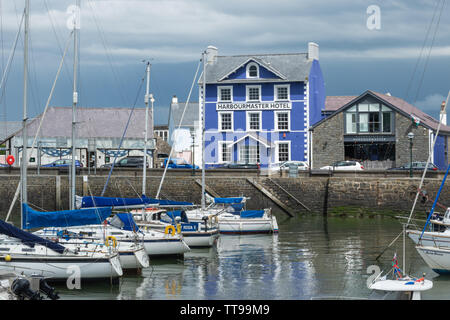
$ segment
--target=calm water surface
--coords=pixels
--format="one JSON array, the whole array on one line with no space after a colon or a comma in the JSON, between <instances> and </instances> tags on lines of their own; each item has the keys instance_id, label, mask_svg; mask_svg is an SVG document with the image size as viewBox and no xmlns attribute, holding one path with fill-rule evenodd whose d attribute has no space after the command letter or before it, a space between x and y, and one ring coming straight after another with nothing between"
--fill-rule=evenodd
<instances>
[{"instance_id":1,"label":"calm water surface","mask_svg":"<svg viewBox=\"0 0 450 320\"><path fill-rule=\"evenodd\" d=\"M402 230L398 220L388 217L366 218L324 218L320 214L287 219L280 215L278 219L280 231L278 235L249 235L243 236L221 235L216 248L204 249L193 249L182 259L151 259L151 267L144 270L141 276L124 276L118 285L111 286L107 283L83 285L80 290L69 290L61 286L56 286L62 299L164 299L203 300L222 299L243 300L248 299L281 300L292 300L318 298L344 297L367 298L370 293L366 286L366 281L369 276L366 272L368 266L376 264L385 272L390 270L392 258L395 251L399 254L399 263L401 267L402 238L377 261L375 259L379 254ZM407 271L416 276L426 272L428 279L432 279L434 283L433 289L423 293L422 299L450 299L450 277L439 276L427 267L414 248L412 241L408 237L406 241L407 255Z\"/></svg>"}]
</instances>

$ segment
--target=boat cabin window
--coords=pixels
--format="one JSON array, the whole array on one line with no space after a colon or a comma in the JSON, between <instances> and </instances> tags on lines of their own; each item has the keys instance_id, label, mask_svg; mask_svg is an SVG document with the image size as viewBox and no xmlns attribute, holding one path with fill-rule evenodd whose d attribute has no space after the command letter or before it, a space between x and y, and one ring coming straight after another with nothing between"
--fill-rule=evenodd
<instances>
[{"instance_id":1,"label":"boat cabin window","mask_svg":"<svg viewBox=\"0 0 450 320\"><path fill-rule=\"evenodd\" d=\"M34 252L35 250L36 249L30 248L22 248L22 252Z\"/></svg>"},{"instance_id":2,"label":"boat cabin window","mask_svg":"<svg viewBox=\"0 0 450 320\"><path fill-rule=\"evenodd\" d=\"M121 232L111 232L111 235L123 235L123 233Z\"/></svg>"},{"instance_id":3,"label":"boat cabin window","mask_svg":"<svg viewBox=\"0 0 450 320\"><path fill-rule=\"evenodd\" d=\"M10 251L10 248L0 248L0 251Z\"/></svg>"}]
</instances>

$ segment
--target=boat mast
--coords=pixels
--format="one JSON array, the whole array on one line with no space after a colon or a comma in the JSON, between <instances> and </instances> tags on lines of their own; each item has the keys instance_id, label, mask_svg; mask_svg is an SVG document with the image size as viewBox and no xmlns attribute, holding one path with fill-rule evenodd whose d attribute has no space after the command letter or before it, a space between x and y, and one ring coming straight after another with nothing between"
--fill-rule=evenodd
<instances>
[{"instance_id":1,"label":"boat mast","mask_svg":"<svg viewBox=\"0 0 450 320\"><path fill-rule=\"evenodd\" d=\"M72 153L71 176L71 182L70 205L70 209L73 210L75 209L75 205L76 171L76 163L75 159L76 153L76 145L75 141L76 137L76 107L78 102L77 81L78 57L78 27L77 23L79 18L78 13L80 2L81 1L77 0L77 8L73 16L73 22L74 44L74 52L73 75L73 92L72 115Z\"/></svg>"},{"instance_id":2,"label":"boat mast","mask_svg":"<svg viewBox=\"0 0 450 320\"><path fill-rule=\"evenodd\" d=\"M27 141L28 137L27 130L27 100L28 64L28 47L29 25L29 0L25 0L25 7L24 42L24 60L23 93L23 126L22 130L23 144L22 150L21 169L21 227L23 230L23 214L24 216L23 208L23 204L27 202L27 151L28 145Z\"/></svg>"},{"instance_id":3,"label":"boat mast","mask_svg":"<svg viewBox=\"0 0 450 320\"><path fill-rule=\"evenodd\" d=\"M206 52L205 50L202 54L203 70L203 79L202 84L203 98L202 105L203 103L202 110L202 164L202 183L201 206L202 210L205 210L206 205L205 204L205 145L204 147L205 141L205 118L206 96L206 85L205 81L206 79L205 75L206 71L206 62L205 60L206 56Z\"/></svg>"},{"instance_id":4,"label":"boat mast","mask_svg":"<svg viewBox=\"0 0 450 320\"><path fill-rule=\"evenodd\" d=\"M142 191L142 195L146 195L146 178L147 156L147 152L148 130L148 122L149 96L150 74L150 66L151 66L149 62L147 62L146 71L147 80L146 87L146 91L144 99L146 109L145 114L145 124L144 145L143 166L143 174ZM153 118L153 113L152 115L152 120Z\"/></svg>"}]
</instances>

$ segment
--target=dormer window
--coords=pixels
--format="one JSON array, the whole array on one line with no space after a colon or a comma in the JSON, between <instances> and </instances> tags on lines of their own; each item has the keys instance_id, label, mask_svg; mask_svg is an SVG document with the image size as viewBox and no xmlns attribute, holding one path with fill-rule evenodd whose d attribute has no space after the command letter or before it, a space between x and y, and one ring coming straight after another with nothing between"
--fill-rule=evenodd
<instances>
[{"instance_id":1,"label":"dormer window","mask_svg":"<svg viewBox=\"0 0 450 320\"><path fill-rule=\"evenodd\" d=\"M255 63L249 63L247 67L247 78L259 78L259 68L257 64Z\"/></svg>"}]
</instances>

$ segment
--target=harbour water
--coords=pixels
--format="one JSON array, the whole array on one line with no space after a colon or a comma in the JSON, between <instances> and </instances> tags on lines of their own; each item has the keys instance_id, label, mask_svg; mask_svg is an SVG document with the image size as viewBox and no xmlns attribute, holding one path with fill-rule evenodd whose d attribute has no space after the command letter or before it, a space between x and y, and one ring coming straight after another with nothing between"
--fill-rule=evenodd
<instances>
[{"instance_id":1,"label":"harbour water","mask_svg":"<svg viewBox=\"0 0 450 320\"><path fill-rule=\"evenodd\" d=\"M279 234L271 235L221 236L216 248L204 249L194 249L185 255L184 259L151 259L151 267L143 270L142 275L125 275L117 285L103 284L84 284L81 289L67 289L64 285L57 286L61 299L79 299L172 300L176 299L187 300L244 300L248 299L265 300L296 300L353 298L367 299L370 293L365 283L371 274L366 273L369 265L377 265L385 272L390 270L394 252L398 253L400 268L402 264L402 237L376 262L377 255L401 232L402 227L398 220L392 217L356 218L324 217L320 215L304 215L294 218L279 217ZM421 276L423 272L435 283L433 289L423 293L422 299L450 299L450 277L439 276L427 267L414 248L412 241L406 238L406 270L412 275Z\"/></svg>"}]
</instances>

